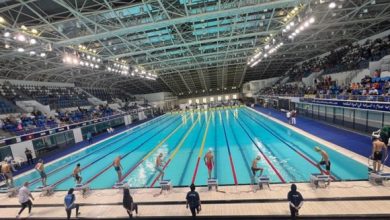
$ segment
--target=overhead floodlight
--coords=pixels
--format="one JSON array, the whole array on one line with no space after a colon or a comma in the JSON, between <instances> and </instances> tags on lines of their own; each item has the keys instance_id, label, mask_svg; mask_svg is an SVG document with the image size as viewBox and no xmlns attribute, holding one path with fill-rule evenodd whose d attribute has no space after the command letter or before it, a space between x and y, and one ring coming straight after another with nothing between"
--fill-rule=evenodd
<instances>
[{"instance_id":1,"label":"overhead floodlight","mask_svg":"<svg viewBox=\"0 0 390 220\"><path fill-rule=\"evenodd\" d=\"M24 48L18 48L17 51L20 52L24 52L25 51Z\"/></svg>"},{"instance_id":2,"label":"overhead floodlight","mask_svg":"<svg viewBox=\"0 0 390 220\"><path fill-rule=\"evenodd\" d=\"M41 57L45 57L46 55L46 53L41 53L40 55Z\"/></svg>"},{"instance_id":3,"label":"overhead floodlight","mask_svg":"<svg viewBox=\"0 0 390 220\"><path fill-rule=\"evenodd\" d=\"M16 39L19 41L23 42L27 39L26 38L24 35L20 34L16 36Z\"/></svg>"},{"instance_id":4,"label":"overhead floodlight","mask_svg":"<svg viewBox=\"0 0 390 220\"><path fill-rule=\"evenodd\" d=\"M73 58L72 61L73 64L75 65L79 63L78 59L77 58Z\"/></svg>"},{"instance_id":5,"label":"overhead floodlight","mask_svg":"<svg viewBox=\"0 0 390 220\"><path fill-rule=\"evenodd\" d=\"M292 28L294 26L294 22L290 22L289 24Z\"/></svg>"},{"instance_id":6,"label":"overhead floodlight","mask_svg":"<svg viewBox=\"0 0 390 220\"><path fill-rule=\"evenodd\" d=\"M291 35L287 37L290 39L292 39L294 37Z\"/></svg>"},{"instance_id":7,"label":"overhead floodlight","mask_svg":"<svg viewBox=\"0 0 390 220\"><path fill-rule=\"evenodd\" d=\"M266 50L269 49L270 46L269 45L265 45L265 47L264 47Z\"/></svg>"},{"instance_id":8,"label":"overhead floodlight","mask_svg":"<svg viewBox=\"0 0 390 220\"><path fill-rule=\"evenodd\" d=\"M11 36L10 32L5 32L4 34L4 38L5 37L7 38Z\"/></svg>"},{"instance_id":9,"label":"overhead floodlight","mask_svg":"<svg viewBox=\"0 0 390 220\"><path fill-rule=\"evenodd\" d=\"M0 17L0 23L5 23L5 19L1 16Z\"/></svg>"},{"instance_id":10,"label":"overhead floodlight","mask_svg":"<svg viewBox=\"0 0 390 220\"><path fill-rule=\"evenodd\" d=\"M29 53L31 56L36 54L36 52L34 51L30 51Z\"/></svg>"},{"instance_id":11,"label":"overhead floodlight","mask_svg":"<svg viewBox=\"0 0 390 220\"><path fill-rule=\"evenodd\" d=\"M304 30L304 26L300 26L299 30L302 31Z\"/></svg>"},{"instance_id":12,"label":"overhead floodlight","mask_svg":"<svg viewBox=\"0 0 390 220\"><path fill-rule=\"evenodd\" d=\"M84 62L82 61L80 61L80 65L83 66L84 66Z\"/></svg>"},{"instance_id":13,"label":"overhead floodlight","mask_svg":"<svg viewBox=\"0 0 390 220\"><path fill-rule=\"evenodd\" d=\"M21 28L23 30L27 30L27 27L24 25L22 25Z\"/></svg>"},{"instance_id":14,"label":"overhead floodlight","mask_svg":"<svg viewBox=\"0 0 390 220\"><path fill-rule=\"evenodd\" d=\"M331 9L334 9L336 7L336 3L335 2L331 2L329 5L330 10Z\"/></svg>"},{"instance_id":15,"label":"overhead floodlight","mask_svg":"<svg viewBox=\"0 0 390 220\"><path fill-rule=\"evenodd\" d=\"M37 30L33 28L31 31L33 34L37 34L39 32Z\"/></svg>"},{"instance_id":16,"label":"overhead floodlight","mask_svg":"<svg viewBox=\"0 0 390 220\"><path fill-rule=\"evenodd\" d=\"M11 47L10 46L9 44L5 44L5 48L7 49Z\"/></svg>"},{"instance_id":17,"label":"overhead floodlight","mask_svg":"<svg viewBox=\"0 0 390 220\"><path fill-rule=\"evenodd\" d=\"M304 27L308 27L309 26L309 22L307 20L304 24Z\"/></svg>"},{"instance_id":18,"label":"overhead floodlight","mask_svg":"<svg viewBox=\"0 0 390 220\"><path fill-rule=\"evenodd\" d=\"M264 55L265 58L269 56L268 55L266 52Z\"/></svg>"},{"instance_id":19,"label":"overhead floodlight","mask_svg":"<svg viewBox=\"0 0 390 220\"><path fill-rule=\"evenodd\" d=\"M312 17L309 19L309 23L314 23L315 21L315 19L316 18Z\"/></svg>"},{"instance_id":20,"label":"overhead floodlight","mask_svg":"<svg viewBox=\"0 0 390 220\"><path fill-rule=\"evenodd\" d=\"M32 38L31 40L30 38L30 44L33 45L37 43L36 39Z\"/></svg>"}]
</instances>

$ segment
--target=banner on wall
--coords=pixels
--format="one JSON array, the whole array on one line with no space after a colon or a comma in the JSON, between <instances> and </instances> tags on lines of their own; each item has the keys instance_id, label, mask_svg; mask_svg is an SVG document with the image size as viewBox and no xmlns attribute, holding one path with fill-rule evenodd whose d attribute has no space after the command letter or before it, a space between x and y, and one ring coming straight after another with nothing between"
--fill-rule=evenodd
<instances>
[{"instance_id":1,"label":"banner on wall","mask_svg":"<svg viewBox=\"0 0 390 220\"><path fill-rule=\"evenodd\" d=\"M390 103L385 103L365 102L354 101L338 100L332 100L316 99L312 99L304 98L299 100L301 101L299 102L306 103L319 104L333 106L345 107L352 108L369 110L386 111L390 111Z\"/></svg>"}]
</instances>

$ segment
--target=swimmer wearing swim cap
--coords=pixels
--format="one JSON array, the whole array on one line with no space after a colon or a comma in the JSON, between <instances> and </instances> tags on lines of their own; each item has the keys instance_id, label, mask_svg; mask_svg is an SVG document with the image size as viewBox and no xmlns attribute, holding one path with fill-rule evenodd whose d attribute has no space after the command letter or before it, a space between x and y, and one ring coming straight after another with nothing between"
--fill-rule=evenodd
<instances>
[{"instance_id":1,"label":"swimmer wearing swim cap","mask_svg":"<svg viewBox=\"0 0 390 220\"><path fill-rule=\"evenodd\" d=\"M212 148L209 148L208 151L204 157L204 161L206 166L208 170L208 178L211 179L211 176L212 170L214 166L214 158L212 150Z\"/></svg>"}]
</instances>

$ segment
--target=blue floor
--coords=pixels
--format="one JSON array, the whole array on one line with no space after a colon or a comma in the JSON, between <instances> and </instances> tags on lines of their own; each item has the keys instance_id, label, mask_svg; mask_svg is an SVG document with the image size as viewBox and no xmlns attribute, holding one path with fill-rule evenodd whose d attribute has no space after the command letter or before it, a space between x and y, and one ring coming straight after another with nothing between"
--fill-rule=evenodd
<instances>
[{"instance_id":1,"label":"blue floor","mask_svg":"<svg viewBox=\"0 0 390 220\"><path fill-rule=\"evenodd\" d=\"M352 151L365 157L371 156L372 150L372 144L370 136L363 135L328 125L312 119L301 117L300 118L298 114L296 127L316 136ZM260 107L253 108L258 111L280 120L287 123L286 113L278 110ZM385 164L390 167L390 162L388 159Z\"/></svg>"},{"instance_id":2,"label":"blue floor","mask_svg":"<svg viewBox=\"0 0 390 220\"><path fill-rule=\"evenodd\" d=\"M48 163L59 158L78 150L86 147L90 145L87 141L83 141L76 144L65 149L60 150L49 155L41 157L44 161L46 163ZM106 132L103 133L93 137L93 143L95 143L99 141L110 137L116 134L133 127L143 123L152 119L154 118L150 118L148 119L147 119L135 122L127 126L123 126L116 128L115 129L113 133L109 134ZM15 176L30 170L33 169L35 165L31 165L25 164L21 166L23 167L17 168L17 172L13 172L14 177ZM34 161L38 160L34 157Z\"/></svg>"}]
</instances>

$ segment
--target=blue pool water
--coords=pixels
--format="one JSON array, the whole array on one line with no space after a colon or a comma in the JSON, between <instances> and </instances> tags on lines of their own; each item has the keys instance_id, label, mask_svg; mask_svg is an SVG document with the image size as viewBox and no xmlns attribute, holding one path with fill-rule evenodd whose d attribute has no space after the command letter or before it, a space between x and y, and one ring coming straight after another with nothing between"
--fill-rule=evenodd
<instances>
[{"instance_id":1,"label":"blue pool water","mask_svg":"<svg viewBox=\"0 0 390 220\"><path fill-rule=\"evenodd\" d=\"M45 167L48 175L48 184L55 186L57 190L66 190L76 184L71 175L72 171L77 163L81 163L83 183L90 183L91 188L98 189L112 188L117 180L117 176L112 164L115 157L122 156L122 162L124 179L133 187L157 187L160 176L155 172L154 164L158 154L163 153L166 164L164 179L170 179L174 186L188 186L193 180L196 185L205 185L208 177L203 158L208 149L212 148L214 152L215 164L213 175L221 185L250 184L252 175L250 168L252 160L260 154L262 158L258 166L265 168L264 174L270 177L271 181L275 183L309 181L310 174L320 172L315 165L322 157L313 150L313 146L319 146L328 152L332 165L331 174L335 180L356 180L367 179L367 166L326 147L271 120L245 107L232 109L212 110L204 112L167 114L99 143L87 149L61 159ZM25 181L32 181L31 188L35 189L41 185L38 173L34 171L15 180L17 185L21 185Z\"/></svg>"}]
</instances>

